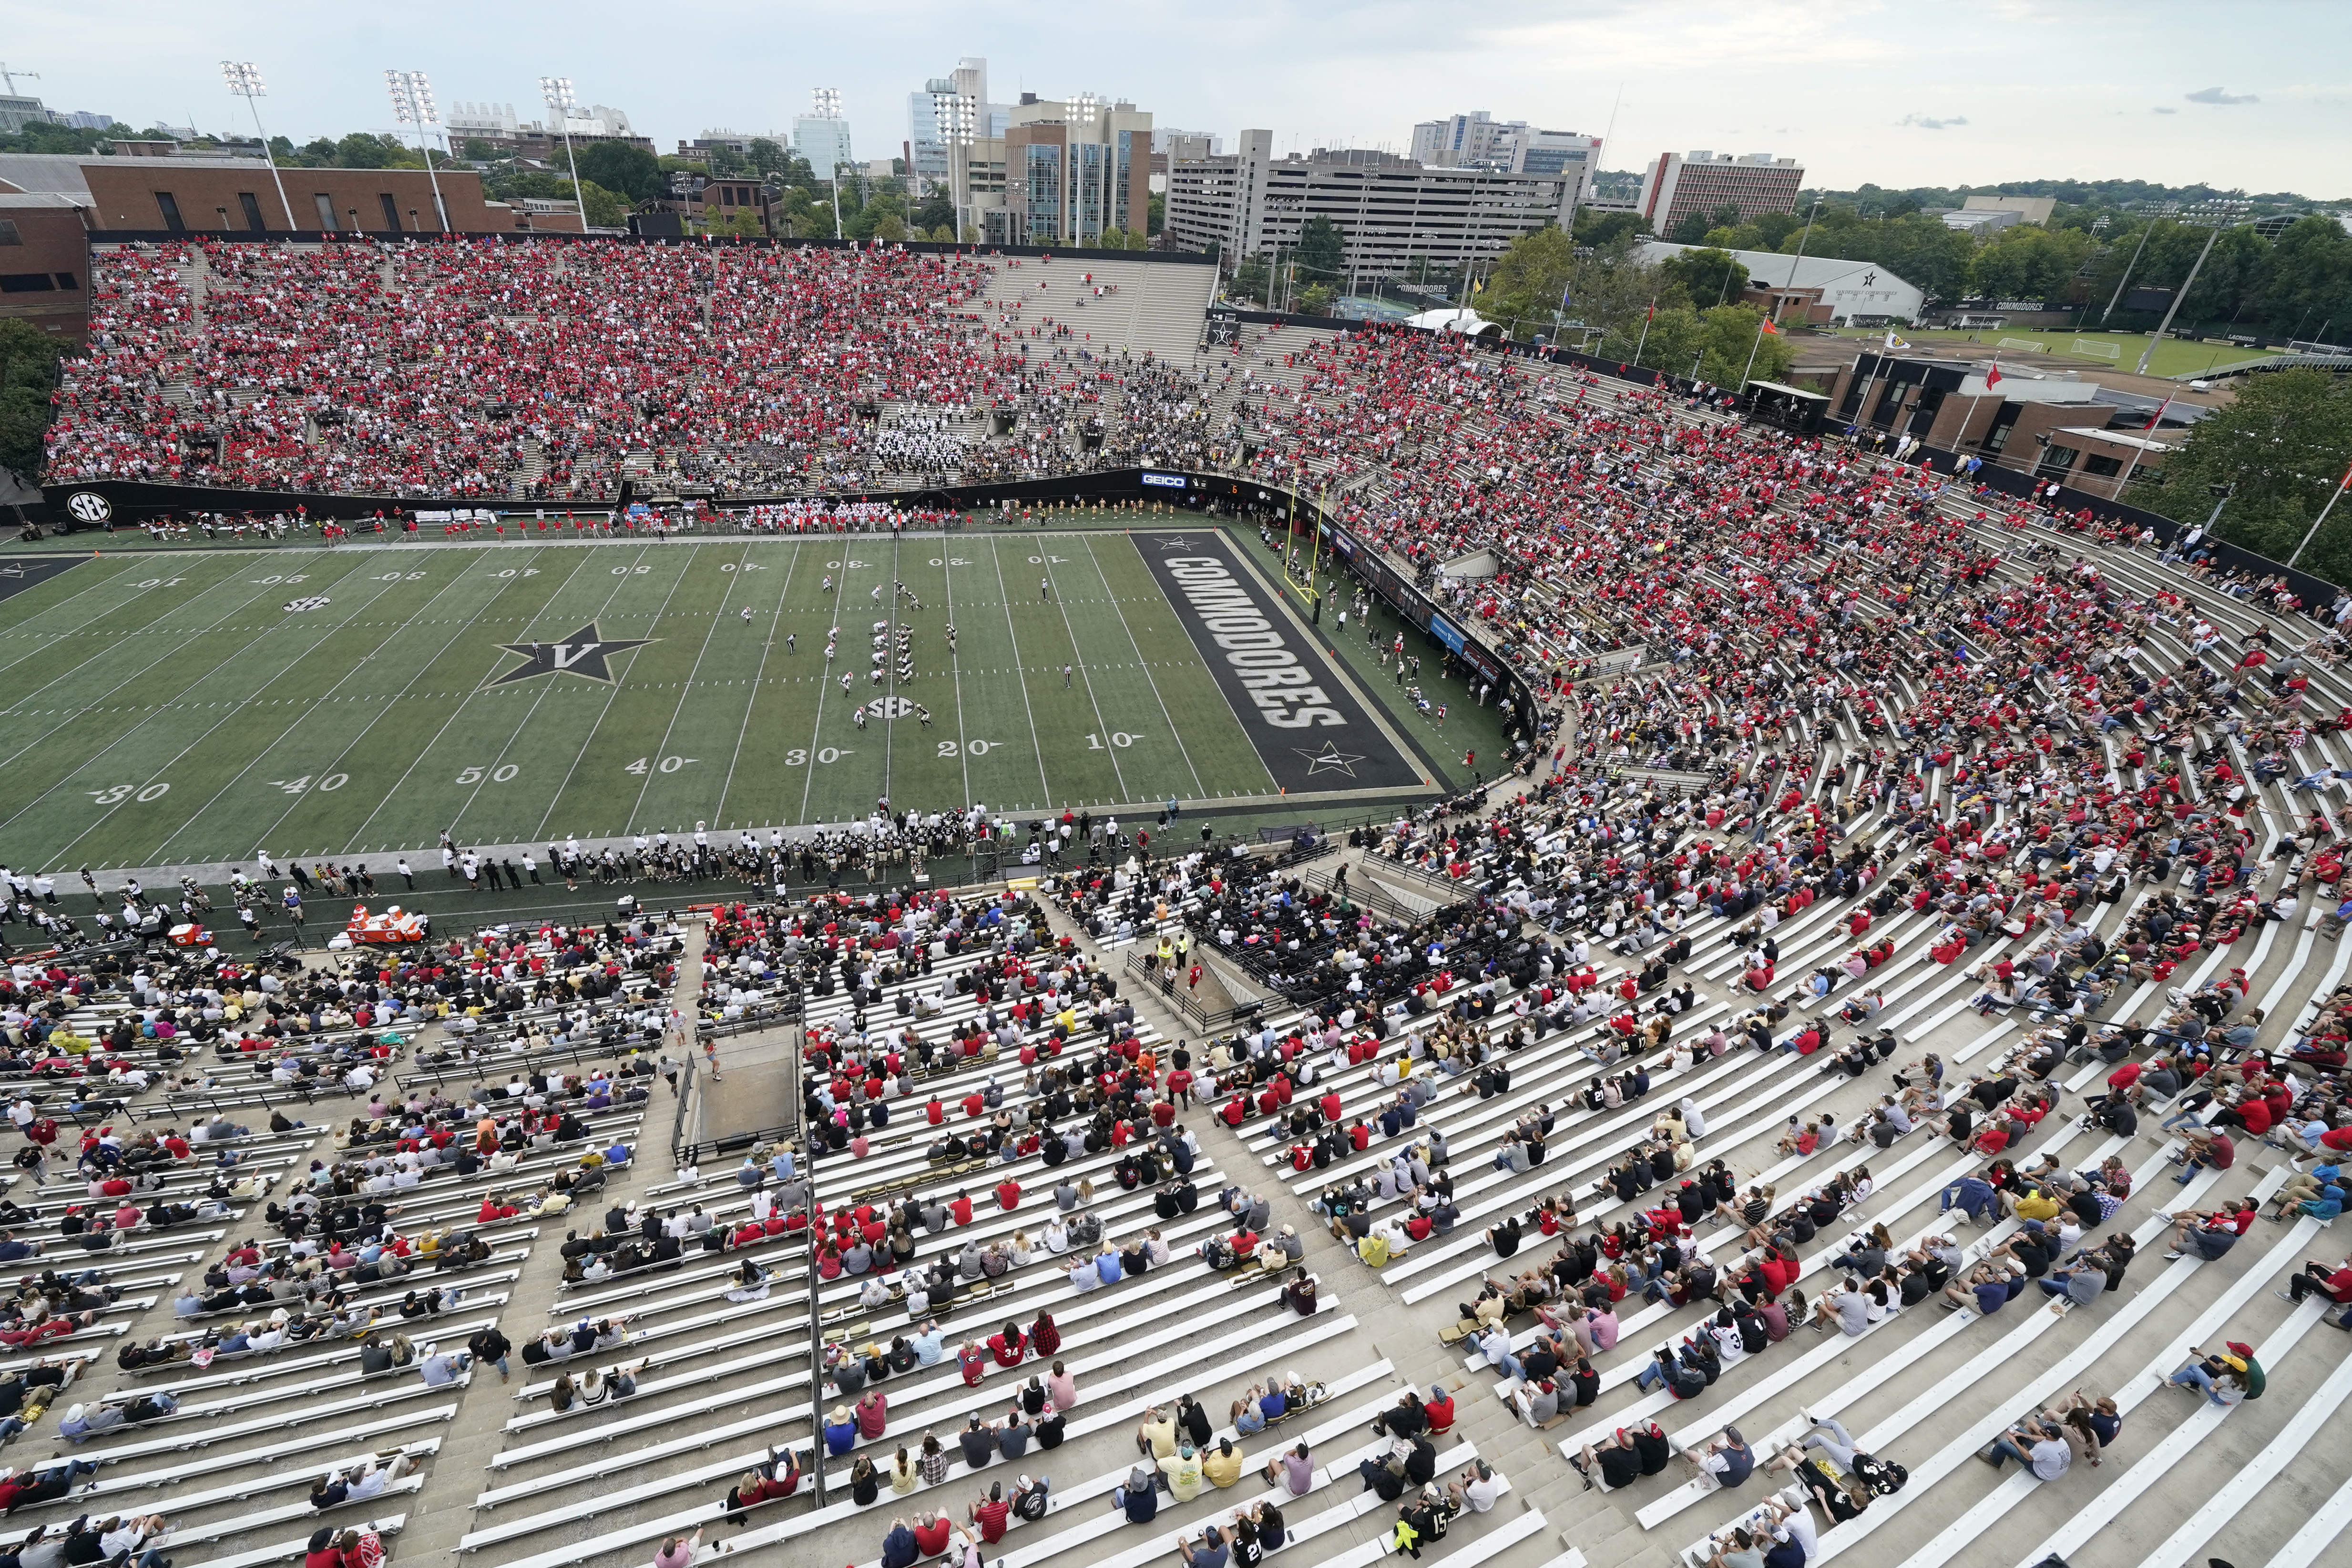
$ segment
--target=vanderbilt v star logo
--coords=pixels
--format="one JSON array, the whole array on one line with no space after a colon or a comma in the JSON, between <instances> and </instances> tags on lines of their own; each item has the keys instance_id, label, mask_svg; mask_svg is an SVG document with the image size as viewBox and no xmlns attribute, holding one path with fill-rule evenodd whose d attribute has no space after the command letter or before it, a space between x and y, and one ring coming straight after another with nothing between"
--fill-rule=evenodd
<instances>
[{"instance_id":1,"label":"vanderbilt v star logo","mask_svg":"<svg viewBox=\"0 0 2352 1568\"><path fill-rule=\"evenodd\" d=\"M523 658L527 662L504 673L488 684L493 687L554 674L571 674L605 684L614 682L607 662L609 656L643 646L656 639L603 639L597 624L592 621L561 642L499 645L503 650Z\"/></svg>"}]
</instances>

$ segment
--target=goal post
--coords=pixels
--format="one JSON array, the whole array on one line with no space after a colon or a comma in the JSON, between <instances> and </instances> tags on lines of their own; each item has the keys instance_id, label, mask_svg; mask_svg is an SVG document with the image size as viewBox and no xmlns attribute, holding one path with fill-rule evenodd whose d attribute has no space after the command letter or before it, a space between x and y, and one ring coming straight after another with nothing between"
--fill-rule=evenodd
<instances>
[{"instance_id":1,"label":"goal post","mask_svg":"<svg viewBox=\"0 0 2352 1568\"><path fill-rule=\"evenodd\" d=\"M2102 342L2077 337L2073 342L2072 353L2076 355L2119 362L2121 348L2119 344Z\"/></svg>"}]
</instances>

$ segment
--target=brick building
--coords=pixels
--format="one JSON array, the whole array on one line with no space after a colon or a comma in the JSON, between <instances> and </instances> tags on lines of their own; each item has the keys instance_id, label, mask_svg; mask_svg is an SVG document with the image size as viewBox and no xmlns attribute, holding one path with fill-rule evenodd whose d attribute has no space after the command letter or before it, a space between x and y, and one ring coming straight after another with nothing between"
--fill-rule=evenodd
<instances>
[{"instance_id":1,"label":"brick building","mask_svg":"<svg viewBox=\"0 0 2352 1568\"><path fill-rule=\"evenodd\" d=\"M1664 153L1644 177L1640 204L1641 214L1654 233L1666 237L1686 216L1710 217L1722 207L1734 207L1742 222L1767 213L1793 214L1805 170L1793 158L1775 158L1768 153L1742 156L1696 150L1686 156Z\"/></svg>"}]
</instances>

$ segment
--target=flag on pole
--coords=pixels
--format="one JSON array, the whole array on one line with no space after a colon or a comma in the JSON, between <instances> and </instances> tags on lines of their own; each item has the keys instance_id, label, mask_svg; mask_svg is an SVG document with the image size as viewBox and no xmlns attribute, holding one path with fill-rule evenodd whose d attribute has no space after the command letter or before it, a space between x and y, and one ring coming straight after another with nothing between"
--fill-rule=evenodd
<instances>
[{"instance_id":1,"label":"flag on pole","mask_svg":"<svg viewBox=\"0 0 2352 1568\"><path fill-rule=\"evenodd\" d=\"M1885 348L1890 351L1909 349L1912 345L1901 339L1891 328L1885 334Z\"/></svg>"},{"instance_id":2,"label":"flag on pole","mask_svg":"<svg viewBox=\"0 0 2352 1568\"><path fill-rule=\"evenodd\" d=\"M2144 430L2154 430L2159 423L2164 414L2168 408L2170 398L2168 394L2158 409L2143 427Z\"/></svg>"},{"instance_id":3,"label":"flag on pole","mask_svg":"<svg viewBox=\"0 0 2352 1568\"><path fill-rule=\"evenodd\" d=\"M2002 379L1997 364L1987 371L1986 384L1989 388L1999 384Z\"/></svg>"},{"instance_id":4,"label":"flag on pole","mask_svg":"<svg viewBox=\"0 0 2352 1568\"><path fill-rule=\"evenodd\" d=\"M1774 326L1769 319L1765 319L1760 321L1760 326L1762 333L1774 336L1781 335L1778 328Z\"/></svg>"}]
</instances>

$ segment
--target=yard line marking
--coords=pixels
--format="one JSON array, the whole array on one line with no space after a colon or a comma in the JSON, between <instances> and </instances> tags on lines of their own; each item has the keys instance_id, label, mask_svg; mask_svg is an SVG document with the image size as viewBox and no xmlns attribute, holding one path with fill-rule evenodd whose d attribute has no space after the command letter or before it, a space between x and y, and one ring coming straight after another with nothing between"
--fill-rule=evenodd
<instances>
[{"instance_id":1,"label":"yard line marking","mask_svg":"<svg viewBox=\"0 0 2352 1568\"><path fill-rule=\"evenodd\" d=\"M820 658L824 668L818 678L819 691L812 723L811 740L805 754L803 797L794 826L806 825L822 729L822 714L826 697L835 684L831 661ZM846 585L846 564L840 569L841 579L831 591L832 601L828 611L828 645L836 644L843 610L842 594ZM846 544L841 546L845 563L848 558Z\"/></svg>"},{"instance_id":2,"label":"yard line marking","mask_svg":"<svg viewBox=\"0 0 2352 1568\"><path fill-rule=\"evenodd\" d=\"M45 633L32 630L22 621L8 628L6 636L26 637L41 645L29 649L23 657L0 667L0 679L5 679L16 665L39 657L57 640L79 635L112 612L126 607L126 603L113 603L100 607L98 612L69 629L55 633ZM111 575L93 576L89 587L37 614L47 614L50 610L66 608L85 595L98 593L120 584L141 567L126 566ZM20 695L16 701L26 700L71 675L74 669L69 668L47 682ZM198 591L197 597L225 584L230 580L226 576ZM142 595L158 592L162 585L159 582L158 589L134 589L135 593ZM119 637L131 634L109 628L106 635Z\"/></svg>"},{"instance_id":3,"label":"yard line marking","mask_svg":"<svg viewBox=\"0 0 2352 1568\"><path fill-rule=\"evenodd\" d=\"M890 615L887 618L886 648L887 678L886 685L886 697L895 699L897 695L898 641L897 635L903 607L900 602L899 558L903 544L902 536L894 535L892 543ZM895 740L895 701L886 700L882 716L885 762L882 798L887 801L890 796Z\"/></svg>"},{"instance_id":4,"label":"yard line marking","mask_svg":"<svg viewBox=\"0 0 2352 1568\"><path fill-rule=\"evenodd\" d=\"M1045 772L1042 741L1035 731L1034 710L1027 693L1025 678L1022 673L1017 637L1011 613L1009 589L1004 583L998 541L991 539L991 553L1003 598L1003 606L1015 660L1013 672L1022 691L1034 752L1037 759L1044 801L1049 801L1054 797Z\"/></svg>"},{"instance_id":5,"label":"yard line marking","mask_svg":"<svg viewBox=\"0 0 2352 1568\"><path fill-rule=\"evenodd\" d=\"M142 782L142 787L162 779L168 771L212 735L233 720L247 706L252 704L257 698L259 693L267 690L291 670L299 667L299 657L298 653L294 661L288 664L257 689L252 696L241 699L231 704L227 712L193 739L161 767L152 771ZM54 851L58 864L64 864L70 857L70 851L100 826L104 826L121 807L119 803L116 806L103 808L101 816L86 827L72 839ZM102 756L116 745L144 729L152 721L153 715L149 715L127 730L99 754ZM282 627L301 624L291 620L285 620L273 626L264 628L263 637ZM320 640L323 641L325 637L331 637L341 627L340 623L325 629ZM208 670L205 675L198 678L198 681L207 679L220 668L216 666L214 670ZM332 581L339 583L347 573L340 575ZM355 616L361 607L356 605L351 615ZM44 798L48 794L53 792L44 792ZM347 616L344 620L349 620L352 616ZM196 682L191 682L191 689ZM5 824L0 824L0 827L5 827ZM60 784L68 781L60 780ZM248 651L252 645L247 644Z\"/></svg>"},{"instance_id":6,"label":"yard line marking","mask_svg":"<svg viewBox=\"0 0 2352 1568\"><path fill-rule=\"evenodd\" d=\"M497 760L474 784L464 804L449 820L451 836L462 844L465 837L457 831L464 816L509 753L556 683L551 679L540 681L530 708L510 732L509 740L499 749ZM615 577L593 621L600 621L603 614L610 610L614 598L625 585L632 580L630 575L623 574ZM572 579L567 577L548 602L551 606L569 585ZM547 610L543 607L534 621L546 616ZM558 617L557 624L564 617Z\"/></svg>"},{"instance_id":7,"label":"yard line marking","mask_svg":"<svg viewBox=\"0 0 2352 1568\"><path fill-rule=\"evenodd\" d=\"M955 731L958 737L957 752L964 784L962 798L968 807L973 798L970 776L968 748L965 742L965 727L961 697L961 668L951 638L949 652L950 674L956 709ZM943 545L942 574L946 626L953 626L952 567L947 563L952 552Z\"/></svg>"},{"instance_id":8,"label":"yard line marking","mask_svg":"<svg viewBox=\"0 0 2352 1568\"><path fill-rule=\"evenodd\" d=\"M757 699L757 689L763 679L765 665L772 654L777 630L782 629L782 617L784 613L784 603L803 547L795 546L792 551L760 662L751 683L753 689L747 701L742 722L722 788L718 809L720 817L724 816L725 805Z\"/></svg>"},{"instance_id":9,"label":"yard line marking","mask_svg":"<svg viewBox=\"0 0 2352 1568\"><path fill-rule=\"evenodd\" d=\"M553 813L605 719L622 687L622 678L615 678L608 688L606 700L589 728L574 758L557 791L551 796L549 805L533 834L534 842L543 837ZM698 542L692 545L689 555L648 625L649 631L656 626L677 586L698 557L702 547ZM643 561L651 545L641 547L638 560ZM604 837L598 833L591 837Z\"/></svg>"},{"instance_id":10,"label":"yard line marking","mask_svg":"<svg viewBox=\"0 0 2352 1568\"><path fill-rule=\"evenodd\" d=\"M1108 726L1102 718L1098 701L1092 692L1090 677L1079 658L1076 645L1075 633L1060 592L1059 584L1051 571L1052 560L1050 547L1043 542L1048 536L1039 535L1040 564L1049 582L1054 582L1053 600L1065 623L1066 636L1069 640L1072 664L1085 683L1088 700L1097 720L1098 731L1108 731ZM1127 795L1123 773L1117 760L1117 747L1108 747L1108 755L1122 798Z\"/></svg>"},{"instance_id":11,"label":"yard line marking","mask_svg":"<svg viewBox=\"0 0 2352 1568\"><path fill-rule=\"evenodd\" d=\"M311 702L301 705L305 710L292 719L278 734L252 753L246 764L193 815L152 852L155 858L150 864L163 865L171 863L163 858L164 853L174 841L215 805L239 782L262 763L263 759L309 716L308 710L318 702L339 700L333 695L365 668L374 650L371 649L369 653L353 661L350 668L324 693ZM465 578L462 571L453 575L449 583L435 593L427 602L425 608ZM376 598L380 598L402 584L388 582ZM294 797L298 804L301 796ZM389 635L383 640L390 641Z\"/></svg>"},{"instance_id":12,"label":"yard line marking","mask_svg":"<svg viewBox=\"0 0 2352 1568\"><path fill-rule=\"evenodd\" d=\"M1150 675L1149 664L1141 659L1139 644L1136 639L1096 554L1092 536L1080 536L1085 538L1090 562L1094 566L1121 626L1138 658L1137 668L1142 668L1173 738L1188 770L1192 775L1197 797L1202 786L1195 766L1191 763L1188 752L1181 741L1181 732L1157 688L1156 679Z\"/></svg>"},{"instance_id":13,"label":"yard line marking","mask_svg":"<svg viewBox=\"0 0 2352 1568\"><path fill-rule=\"evenodd\" d=\"M677 716L690 699L695 681L719 626L726 619L724 593L717 608L712 614L703 644L667 721L661 742L652 755L657 761L665 755L670 736L674 733ZM646 794L658 771L656 766L648 766L637 797L621 828L624 833L633 832ZM740 581L743 563L749 558L750 544L747 540L738 556L736 574ZM689 560L689 569L699 561L699 551ZM673 584L670 596L674 596L677 583ZM677 582L682 582L686 574L681 573ZM665 596L664 610L669 598Z\"/></svg>"},{"instance_id":14,"label":"yard line marking","mask_svg":"<svg viewBox=\"0 0 2352 1568\"><path fill-rule=\"evenodd\" d=\"M114 711L119 710L99 706L133 682L144 677L157 666L169 660L176 649L168 649L113 687L97 696L91 704L72 709L62 709L49 710L65 715L64 721L34 739L5 758L0 758L0 767L5 767L56 734L75 718L85 712L99 711ZM205 636L219 627L251 605L255 601L268 597L268 587L273 587L278 584L266 585L263 593L253 595L245 601L227 611L212 622L192 632L190 637ZM58 681L68 679L83 666L76 666L74 669L67 670L52 680L25 696L29 697L48 689ZM13 703L9 709L0 709L0 718L15 710ZM212 591L207 588L199 592L198 597ZM192 681L182 691L192 688L196 683ZM0 828L7 825L0 822ZM168 707L169 703L158 706Z\"/></svg>"},{"instance_id":15,"label":"yard line marking","mask_svg":"<svg viewBox=\"0 0 2352 1568\"><path fill-rule=\"evenodd\" d=\"M417 680L422 679L449 647L479 619L478 612L475 616L467 617L441 647L436 650L432 658L421 664L406 686L385 703L379 714L368 723L337 758L335 766L340 767L359 742L366 736L384 714L394 710L399 702L406 697ZM447 720L425 748L421 749L397 782L383 795L378 804L347 838L345 848L341 853L354 853L363 832L380 812L383 804L388 803L398 792L400 786L427 753L462 710L473 692L469 691L457 695L457 706L453 709ZM573 573L566 577L563 582L555 585L547 602L551 603L585 565L588 561L593 559L593 555L583 555L581 563L575 566ZM524 624L526 629L542 610L535 613ZM506 656L501 650L499 661L504 662ZM274 832L278 824L274 823L270 831ZM533 551L534 556L544 552ZM282 823L285 817L281 816L278 822ZM266 837L256 842L266 842ZM290 815L290 806L287 815Z\"/></svg>"}]
</instances>

